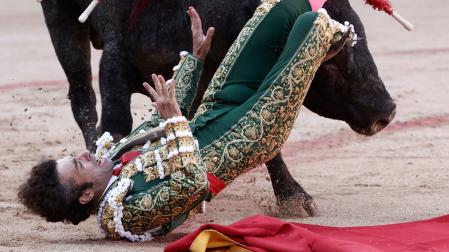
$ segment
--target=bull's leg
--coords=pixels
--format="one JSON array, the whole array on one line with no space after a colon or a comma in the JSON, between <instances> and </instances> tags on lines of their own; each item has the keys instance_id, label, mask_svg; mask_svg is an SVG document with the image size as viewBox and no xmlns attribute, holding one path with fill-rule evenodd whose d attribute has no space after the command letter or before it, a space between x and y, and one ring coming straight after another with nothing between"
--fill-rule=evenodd
<instances>
[{"instance_id":1,"label":"bull's leg","mask_svg":"<svg viewBox=\"0 0 449 252\"><path fill-rule=\"evenodd\" d=\"M113 136L115 140L119 140L130 133L132 128L132 117L130 107L130 103L131 93L130 86L135 86L135 83L140 80L140 86L142 82L140 73L134 67L120 51L124 51L116 47L107 45L101 59L99 80L102 106L102 113L100 127L101 132L107 131Z\"/></svg>"},{"instance_id":2,"label":"bull's leg","mask_svg":"<svg viewBox=\"0 0 449 252\"><path fill-rule=\"evenodd\" d=\"M270 175L273 188L279 210L282 215L294 215L305 216L303 215L316 216L319 214L313 199L292 176L282 158L281 153L278 153L274 158L266 163L266 166Z\"/></svg>"},{"instance_id":3,"label":"bull's leg","mask_svg":"<svg viewBox=\"0 0 449 252\"><path fill-rule=\"evenodd\" d=\"M46 22L56 54L70 83L68 97L71 102L72 111L75 119L83 134L86 145L89 145L97 137L96 126L98 118L95 107L96 101L95 94L92 88L91 82L92 78L91 73L90 57L89 28L88 24L81 24L76 20L79 13L79 8L70 1L49 0L41 2Z\"/></svg>"}]
</instances>

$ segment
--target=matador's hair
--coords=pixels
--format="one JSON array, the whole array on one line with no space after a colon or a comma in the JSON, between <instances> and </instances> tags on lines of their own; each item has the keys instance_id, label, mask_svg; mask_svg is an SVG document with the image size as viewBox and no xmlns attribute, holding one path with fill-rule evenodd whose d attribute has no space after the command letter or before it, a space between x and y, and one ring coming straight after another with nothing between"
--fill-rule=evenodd
<instances>
[{"instance_id":1,"label":"matador's hair","mask_svg":"<svg viewBox=\"0 0 449 252\"><path fill-rule=\"evenodd\" d=\"M60 182L56 168L57 164L55 160L48 160L38 164L32 168L30 175L27 181L20 186L18 193L18 200L34 213L43 217L50 222L70 222L76 225L80 222L87 219L95 207L94 203L83 204L79 203L78 199L86 188L92 187L93 183L88 183L81 185L77 185L72 181L65 183Z\"/></svg>"}]
</instances>

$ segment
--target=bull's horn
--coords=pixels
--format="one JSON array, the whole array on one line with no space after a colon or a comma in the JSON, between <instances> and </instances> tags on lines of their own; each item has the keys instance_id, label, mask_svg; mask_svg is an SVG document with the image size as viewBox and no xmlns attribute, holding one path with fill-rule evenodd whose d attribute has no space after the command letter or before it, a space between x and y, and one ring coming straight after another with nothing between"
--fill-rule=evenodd
<instances>
[{"instance_id":1,"label":"bull's horn","mask_svg":"<svg viewBox=\"0 0 449 252\"><path fill-rule=\"evenodd\" d=\"M97 0L93 0L84 11L78 18L79 22L84 23L87 19L94 9L99 3L101 1Z\"/></svg>"},{"instance_id":2,"label":"bull's horn","mask_svg":"<svg viewBox=\"0 0 449 252\"><path fill-rule=\"evenodd\" d=\"M398 14L398 13L394 11L393 10L392 15L403 27L409 31L412 31L414 29L414 25Z\"/></svg>"}]
</instances>

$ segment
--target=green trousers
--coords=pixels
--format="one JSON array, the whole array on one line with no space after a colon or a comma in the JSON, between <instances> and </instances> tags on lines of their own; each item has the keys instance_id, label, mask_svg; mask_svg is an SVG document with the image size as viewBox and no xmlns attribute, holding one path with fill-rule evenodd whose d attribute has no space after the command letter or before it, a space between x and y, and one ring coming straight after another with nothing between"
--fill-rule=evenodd
<instances>
[{"instance_id":1,"label":"green trousers","mask_svg":"<svg viewBox=\"0 0 449 252\"><path fill-rule=\"evenodd\" d=\"M304 26L309 30L317 14L310 13L302 18L303 22L298 21L299 16L311 10L308 0L284 0L266 9L258 9L254 16L246 25L229 51L213 78L204 96L198 112L193 119L192 128L200 143L201 148L208 145L219 136L230 129L252 106L254 102L245 102L251 99L257 99L264 90L271 84L268 80L264 81L267 77L280 74L275 70L285 64L294 55L286 55L283 49L290 49L296 50L301 41L307 33L303 31L296 37L300 40L287 44L287 40L298 19L295 29ZM279 57L283 52L283 58Z\"/></svg>"},{"instance_id":2,"label":"green trousers","mask_svg":"<svg viewBox=\"0 0 449 252\"><path fill-rule=\"evenodd\" d=\"M191 124L191 128L200 145L202 158L208 170L226 183L231 182L234 178L248 170L268 161L277 154L289 135L296 119L301 105L316 72L333 41L336 34L333 24L327 15L310 11L309 2L304 0L284 0L277 3L273 1L266 1L258 8L228 52L212 80L205 94L201 105Z\"/></svg>"}]
</instances>

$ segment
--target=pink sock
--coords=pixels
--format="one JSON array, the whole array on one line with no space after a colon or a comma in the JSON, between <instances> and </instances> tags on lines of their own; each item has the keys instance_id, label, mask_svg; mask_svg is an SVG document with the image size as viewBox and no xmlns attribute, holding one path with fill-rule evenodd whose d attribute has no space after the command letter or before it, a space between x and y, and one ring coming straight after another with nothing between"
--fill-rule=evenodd
<instances>
[{"instance_id":1,"label":"pink sock","mask_svg":"<svg viewBox=\"0 0 449 252\"><path fill-rule=\"evenodd\" d=\"M309 0L311 7L312 7L312 11L316 11L320 8L322 8L322 7L326 1L327 0Z\"/></svg>"}]
</instances>

